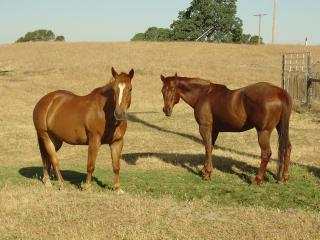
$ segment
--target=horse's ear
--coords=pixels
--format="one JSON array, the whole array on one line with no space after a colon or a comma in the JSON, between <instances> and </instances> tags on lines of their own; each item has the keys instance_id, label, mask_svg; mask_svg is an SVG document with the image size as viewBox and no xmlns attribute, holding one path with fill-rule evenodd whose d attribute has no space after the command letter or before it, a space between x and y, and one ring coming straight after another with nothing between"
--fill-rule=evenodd
<instances>
[{"instance_id":1,"label":"horse's ear","mask_svg":"<svg viewBox=\"0 0 320 240\"><path fill-rule=\"evenodd\" d=\"M134 70L132 68L129 73L130 80L133 78L134 74Z\"/></svg>"},{"instance_id":2,"label":"horse's ear","mask_svg":"<svg viewBox=\"0 0 320 240\"><path fill-rule=\"evenodd\" d=\"M176 78L178 75L176 71L175 76Z\"/></svg>"},{"instance_id":3,"label":"horse's ear","mask_svg":"<svg viewBox=\"0 0 320 240\"><path fill-rule=\"evenodd\" d=\"M118 74L114 68L113 66L111 69L112 76L115 78L119 75Z\"/></svg>"},{"instance_id":4,"label":"horse's ear","mask_svg":"<svg viewBox=\"0 0 320 240\"><path fill-rule=\"evenodd\" d=\"M163 83L165 80L165 78L161 73L160 78L162 81Z\"/></svg>"}]
</instances>

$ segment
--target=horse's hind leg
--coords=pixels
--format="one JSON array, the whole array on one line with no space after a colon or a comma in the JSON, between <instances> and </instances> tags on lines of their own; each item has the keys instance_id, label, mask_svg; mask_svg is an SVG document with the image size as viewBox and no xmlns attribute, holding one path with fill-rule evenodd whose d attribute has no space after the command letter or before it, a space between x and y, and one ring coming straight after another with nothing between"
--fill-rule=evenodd
<instances>
[{"instance_id":1,"label":"horse's hind leg","mask_svg":"<svg viewBox=\"0 0 320 240\"><path fill-rule=\"evenodd\" d=\"M258 131L258 139L259 145L261 149L261 160L260 167L258 173L258 174L253 182L253 184L259 184L263 183L265 173L267 165L270 159L272 152L271 153L270 143L270 139L271 131L267 130L261 130L263 131Z\"/></svg>"},{"instance_id":2,"label":"horse's hind leg","mask_svg":"<svg viewBox=\"0 0 320 240\"><path fill-rule=\"evenodd\" d=\"M287 182L289 178L289 172L290 158L292 147L290 140L291 139L289 139L286 153L284 161L284 166L283 170L282 179L280 179L280 181L285 182ZM280 126L277 126L277 130L279 136L280 134Z\"/></svg>"},{"instance_id":3,"label":"horse's hind leg","mask_svg":"<svg viewBox=\"0 0 320 240\"><path fill-rule=\"evenodd\" d=\"M58 150L61 146L62 144L63 143L52 137L50 138L47 132L43 131L42 132L38 132L38 138L40 138L39 143L42 142L41 144L43 144L44 148L43 148L46 152L46 156L48 156L44 159L50 159L48 160L50 161L46 160L46 170L44 170L45 177L49 176L49 180L50 178L50 171L51 165L52 165L55 171L56 176L58 180L59 187L61 188L63 185L63 179L60 170L58 161L56 155L56 150Z\"/></svg>"},{"instance_id":4,"label":"horse's hind leg","mask_svg":"<svg viewBox=\"0 0 320 240\"><path fill-rule=\"evenodd\" d=\"M44 145L44 140L43 142L42 138L38 137L38 139L39 147L43 164L43 178L42 180L45 185L45 186L50 187L52 186L50 179L51 162L50 162L48 153L47 152Z\"/></svg>"},{"instance_id":5,"label":"horse's hind leg","mask_svg":"<svg viewBox=\"0 0 320 240\"><path fill-rule=\"evenodd\" d=\"M284 179L280 179L282 180L280 181L287 182L289 178L289 170L290 158L292 147L290 140L289 141L286 154L284 163L283 178Z\"/></svg>"}]
</instances>

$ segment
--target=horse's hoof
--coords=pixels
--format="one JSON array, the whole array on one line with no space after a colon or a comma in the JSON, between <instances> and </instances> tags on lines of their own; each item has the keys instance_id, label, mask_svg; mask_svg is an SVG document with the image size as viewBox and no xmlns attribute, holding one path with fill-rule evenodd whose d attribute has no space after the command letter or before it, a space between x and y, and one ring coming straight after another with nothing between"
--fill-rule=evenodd
<instances>
[{"instance_id":1,"label":"horse's hoof","mask_svg":"<svg viewBox=\"0 0 320 240\"><path fill-rule=\"evenodd\" d=\"M286 184L288 181L288 177L286 178L287 177L282 177L281 179L277 181L277 183L282 184Z\"/></svg>"},{"instance_id":2,"label":"horse's hoof","mask_svg":"<svg viewBox=\"0 0 320 240\"><path fill-rule=\"evenodd\" d=\"M126 193L120 188L116 189L115 188L115 193L119 195L122 194Z\"/></svg>"},{"instance_id":3,"label":"horse's hoof","mask_svg":"<svg viewBox=\"0 0 320 240\"><path fill-rule=\"evenodd\" d=\"M263 184L263 180L262 179L258 179L256 176L251 182L251 185L259 185Z\"/></svg>"},{"instance_id":4,"label":"horse's hoof","mask_svg":"<svg viewBox=\"0 0 320 240\"><path fill-rule=\"evenodd\" d=\"M64 191L64 185L65 184L62 183L58 184L58 190L62 191L63 189Z\"/></svg>"},{"instance_id":5,"label":"horse's hoof","mask_svg":"<svg viewBox=\"0 0 320 240\"><path fill-rule=\"evenodd\" d=\"M204 175L203 174L202 179L205 181L210 181L211 180L211 176L208 174Z\"/></svg>"},{"instance_id":6,"label":"horse's hoof","mask_svg":"<svg viewBox=\"0 0 320 240\"><path fill-rule=\"evenodd\" d=\"M210 181L211 179L211 172L208 172L204 167L201 172L202 174L202 179L205 181Z\"/></svg>"},{"instance_id":7,"label":"horse's hoof","mask_svg":"<svg viewBox=\"0 0 320 240\"><path fill-rule=\"evenodd\" d=\"M91 184L83 183L85 184L81 184L81 190L84 191L88 192L92 192L92 184Z\"/></svg>"},{"instance_id":8,"label":"horse's hoof","mask_svg":"<svg viewBox=\"0 0 320 240\"><path fill-rule=\"evenodd\" d=\"M53 186L52 185L51 181L47 180L45 181L44 182L45 187L49 188Z\"/></svg>"}]
</instances>

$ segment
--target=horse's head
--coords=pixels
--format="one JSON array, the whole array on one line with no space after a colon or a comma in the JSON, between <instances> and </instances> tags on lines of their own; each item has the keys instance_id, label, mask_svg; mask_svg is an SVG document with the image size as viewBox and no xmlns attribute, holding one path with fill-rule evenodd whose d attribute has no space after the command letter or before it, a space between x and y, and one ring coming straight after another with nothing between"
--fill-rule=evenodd
<instances>
[{"instance_id":1,"label":"horse's head","mask_svg":"<svg viewBox=\"0 0 320 240\"><path fill-rule=\"evenodd\" d=\"M114 82L113 88L115 95L115 105L116 103L114 114L116 120L125 120L126 118L126 112L129 107L130 107L131 101L131 92L132 88L131 81L134 75L134 71L132 68L129 73L122 73L118 74L114 68L112 67L111 71L115 81Z\"/></svg>"},{"instance_id":2,"label":"horse's head","mask_svg":"<svg viewBox=\"0 0 320 240\"><path fill-rule=\"evenodd\" d=\"M163 112L164 112L166 116L171 116L174 105L178 103L180 99L180 95L178 90L177 89L177 72L174 76L166 77L165 78L162 74L160 77L163 83L162 91L164 103Z\"/></svg>"}]
</instances>

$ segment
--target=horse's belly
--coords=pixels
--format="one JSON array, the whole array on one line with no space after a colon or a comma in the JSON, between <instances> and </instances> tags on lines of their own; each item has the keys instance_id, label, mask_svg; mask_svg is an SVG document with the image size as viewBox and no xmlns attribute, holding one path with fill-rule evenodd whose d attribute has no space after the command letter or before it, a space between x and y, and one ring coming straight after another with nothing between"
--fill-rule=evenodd
<instances>
[{"instance_id":1,"label":"horse's belly","mask_svg":"<svg viewBox=\"0 0 320 240\"><path fill-rule=\"evenodd\" d=\"M85 128L80 128L68 125L64 126L60 126L62 127L56 126L55 126L51 129L49 129L49 132L53 133L56 137L65 142L70 144L77 145L86 145L88 142L87 134L86 133Z\"/></svg>"},{"instance_id":2,"label":"horse's belly","mask_svg":"<svg viewBox=\"0 0 320 240\"><path fill-rule=\"evenodd\" d=\"M64 113L60 112L62 113L56 113L52 118L48 118L48 131L55 135L56 137L65 142L70 144L79 145L84 145L88 143L84 122L80 119L84 119L80 116L75 115L77 114L68 114Z\"/></svg>"},{"instance_id":3,"label":"horse's belly","mask_svg":"<svg viewBox=\"0 0 320 240\"><path fill-rule=\"evenodd\" d=\"M234 121L230 121L216 120L214 123L214 128L220 131L221 132L241 132L246 131L253 128L253 124L245 120L242 120L238 119Z\"/></svg>"}]
</instances>

